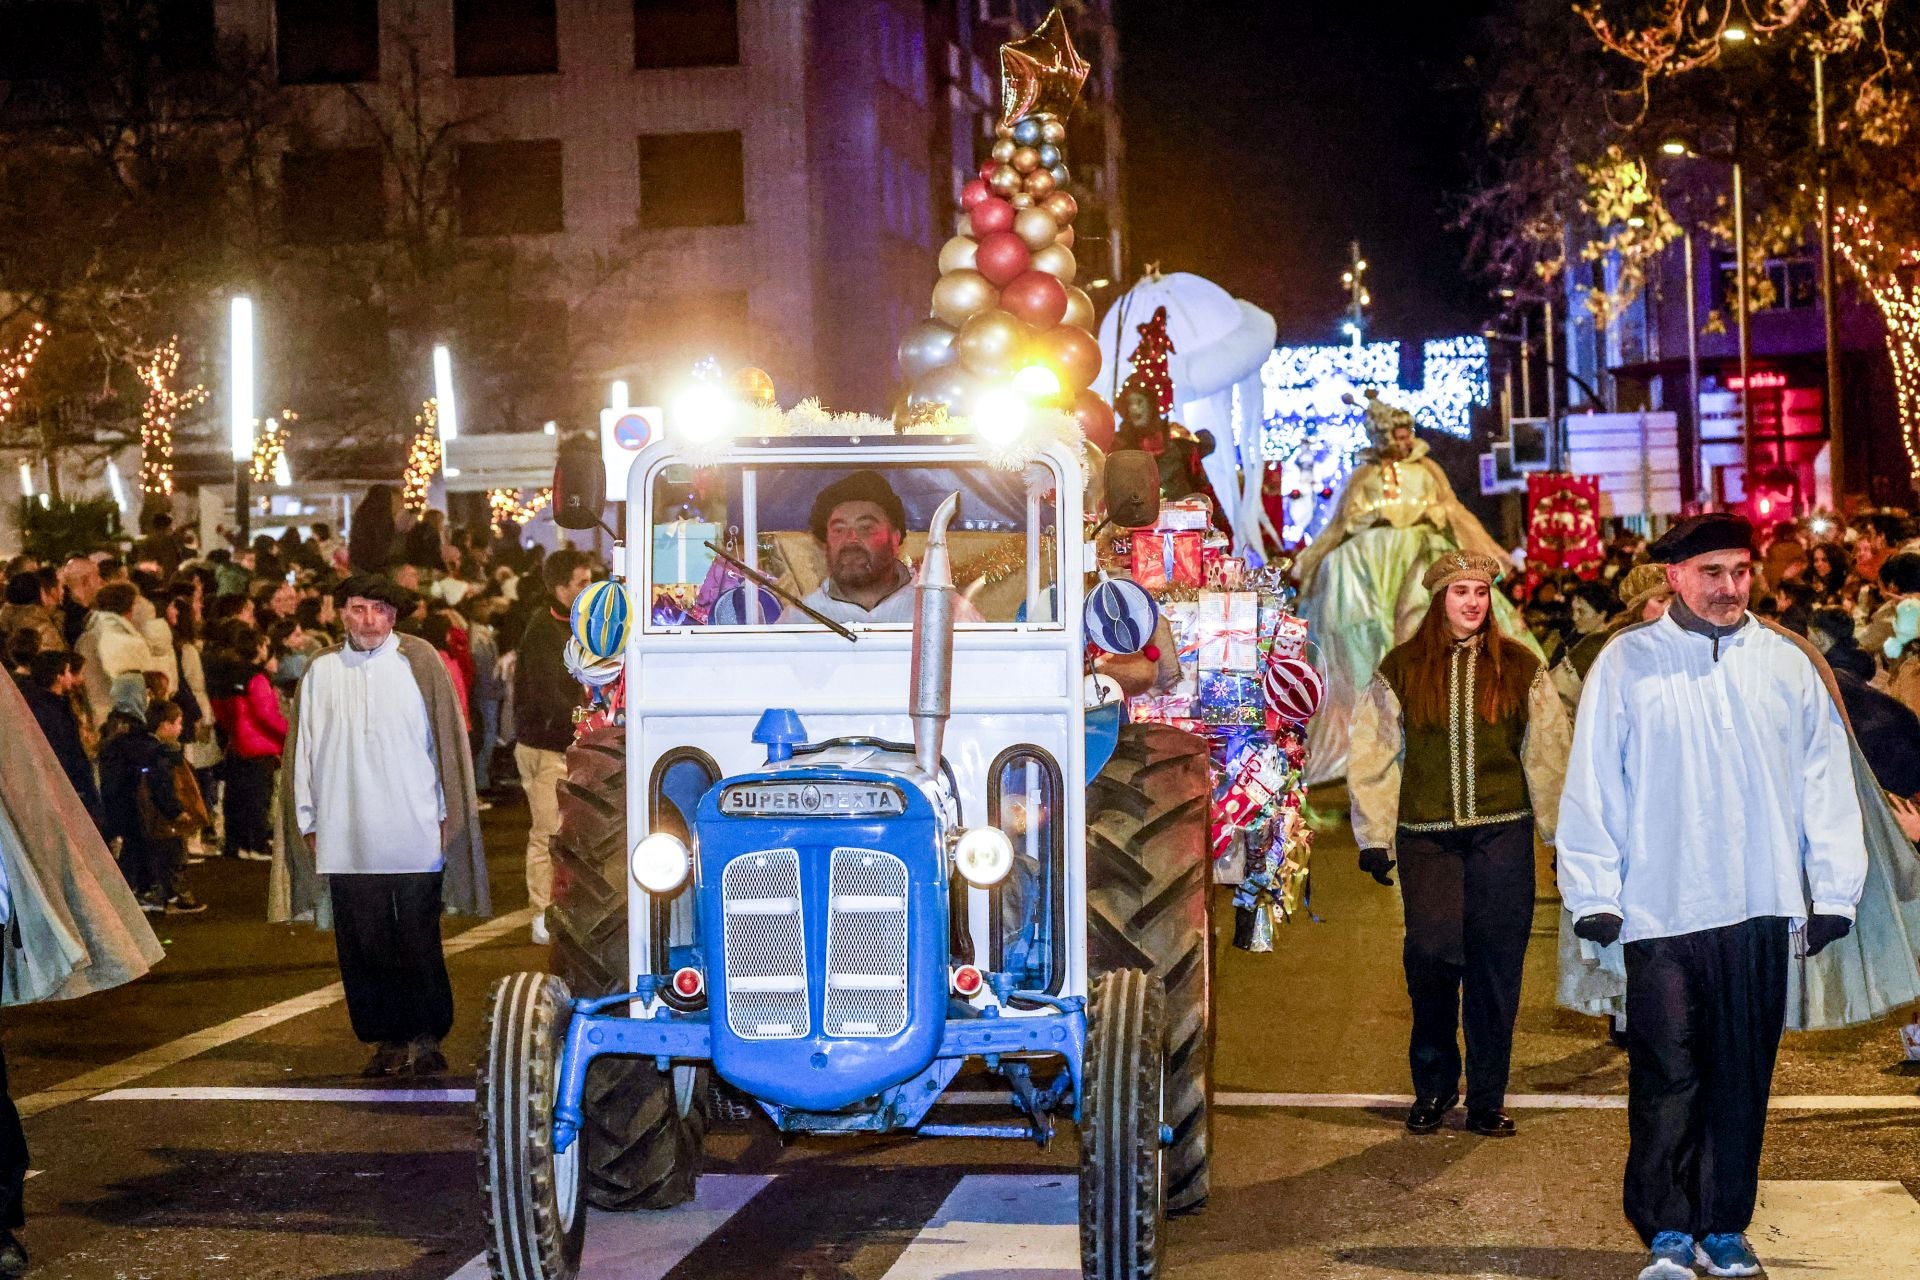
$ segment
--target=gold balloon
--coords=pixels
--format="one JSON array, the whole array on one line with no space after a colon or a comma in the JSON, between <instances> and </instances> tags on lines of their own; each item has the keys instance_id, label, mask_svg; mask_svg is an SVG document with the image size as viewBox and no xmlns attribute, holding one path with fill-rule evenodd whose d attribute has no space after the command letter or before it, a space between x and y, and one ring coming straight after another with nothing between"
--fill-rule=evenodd
<instances>
[{"instance_id":1,"label":"gold balloon","mask_svg":"<svg viewBox=\"0 0 1920 1280\"><path fill-rule=\"evenodd\" d=\"M1064 248L1071 249L1075 242L1076 236L1074 230L1071 226L1060 227L1055 243Z\"/></svg>"},{"instance_id":2,"label":"gold balloon","mask_svg":"<svg viewBox=\"0 0 1920 1280\"><path fill-rule=\"evenodd\" d=\"M1030 147L1018 147L1013 153L1010 159L1012 167L1021 174L1030 174L1040 168L1038 149Z\"/></svg>"},{"instance_id":3,"label":"gold balloon","mask_svg":"<svg viewBox=\"0 0 1920 1280\"><path fill-rule=\"evenodd\" d=\"M970 372L983 378L1000 378L1010 374L1024 353L1030 337L1028 326L1006 311L993 307L975 314L962 327L953 345L963 366Z\"/></svg>"},{"instance_id":4,"label":"gold balloon","mask_svg":"<svg viewBox=\"0 0 1920 1280\"><path fill-rule=\"evenodd\" d=\"M1066 285L1067 307L1061 324L1075 326L1090 332L1094 330L1097 318L1093 302L1087 292L1076 286Z\"/></svg>"},{"instance_id":5,"label":"gold balloon","mask_svg":"<svg viewBox=\"0 0 1920 1280\"><path fill-rule=\"evenodd\" d=\"M774 383L770 375L760 368L748 366L736 370L729 380L730 387L736 396L753 406L764 407L773 405L776 399Z\"/></svg>"},{"instance_id":6,"label":"gold balloon","mask_svg":"<svg viewBox=\"0 0 1920 1280\"><path fill-rule=\"evenodd\" d=\"M1036 204L1016 214L1012 229L1032 251L1042 250L1055 242L1059 228L1053 216Z\"/></svg>"},{"instance_id":7,"label":"gold balloon","mask_svg":"<svg viewBox=\"0 0 1920 1280\"><path fill-rule=\"evenodd\" d=\"M1047 118L1042 121L1042 138L1045 143L1058 146L1066 140L1066 128L1063 122L1056 118Z\"/></svg>"},{"instance_id":8,"label":"gold balloon","mask_svg":"<svg viewBox=\"0 0 1920 1280\"><path fill-rule=\"evenodd\" d=\"M990 153L992 159L998 164L1006 164L1012 160L1016 150L1016 145L1008 135L999 139L993 144Z\"/></svg>"},{"instance_id":9,"label":"gold balloon","mask_svg":"<svg viewBox=\"0 0 1920 1280\"><path fill-rule=\"evenodd\" d=\"M1024 191L1038 202L1043 201L1053 193L1056 187L1056 181L1049 170L1039 169L1025 175Z\"/></svg>"},{"instance_id":10,"label":"gold balloon","mask_svg":"<svg viewBox=\"0 0 1920 1280\"><path fill-rule=\"evenodd\" d=\"M1070 250L1056 243L1037 251L1033 256L1031 268L1056 277L1064 284L1072 284L1077 268L1074 256Z\"/></svg>"},{"instance_id":11,"label":"gold balloon","mask_svg":"<svg viewBox=\"0 0 1920 1280\"><path fill-rule=\"evenodd\" d=\"M971 237L971 220L970 213L964 209L956 213L954 224L954 235Z\"/></svg>"},{"instance_id":12,"label":"gold balloon","mask_svg":"<svg viewBox=\"0 0 1920 1280\"><path fill-rule=\"evenodd\" d=\"M989 185L995 194L1008 198L1021 190L1021 175L1010 165L1002 165L996 168L989 179Z\"/></svg>"},{"instance_id":13,"label":"gold balloon","mask_svg":"<svg viewBox=\"0 0 1920 1280\"><path fill-rule=\"evenodd\" d=\"M1030 208L1034 205L1034 198L1023 191L1010 196L1009 200L1014 208L1022 210Z\"/></svg>"},{"instance_id":14,"label":"gold balloon","mask_svg":"<svg viewBox=\"0 0 1920 1280\"><path fill-rule=\"evenodd\" d=\"M998 138L1006 139L1010 139L1012 135L1012 124L1004 121L996 125L995 133Z\"/></svg>"},{"instance_id":15,"label":"gold balloon","mask_svg":"<svg viewBox=\"0 0 1920 1280\"><path fill-rule=\"evenodd\" d=\"M974 269L978 244L968 235L956 235L945 243L938 256L938 268L943 275L953 271Z\"/></svg>"},{"instance_id":16,"label":"gold balloon","mask_svg":"<svg viewBox=\"0 0 1920 1280\"><path fill-rule=\"evenodd\" d=\"M934 316L957 330L974 314L993 307L997 299L997 291L983 276L970 268L944 273L934 287L932 305Z\"/></svg>"},{"instance_id":17,"label":"gold balloon","mask_svg":"<svg viewBox=\"0 0 1920 1280\"><path fill-rule=\"evenodd\" d=\"M1029 36L1001 45L1001 123L1010 125L1028 115L1046 113L1063 118L1070 116L1091 68L1073 46L1063 15L1056 7Z\"/></svg>"},{"instance_id":18,"label":"gold balloon","mask_svg":"<svg viewBox=\"0 0 1920 1280\"><path fill-rule=\"evenodd\" d=\"M1058 224L1063 227L1071 225L1077 214L1077 202L1071 194L1065 191L1056 189L1044 202L1046 208L1053 216Z\"/></svg>"}]
</instances>

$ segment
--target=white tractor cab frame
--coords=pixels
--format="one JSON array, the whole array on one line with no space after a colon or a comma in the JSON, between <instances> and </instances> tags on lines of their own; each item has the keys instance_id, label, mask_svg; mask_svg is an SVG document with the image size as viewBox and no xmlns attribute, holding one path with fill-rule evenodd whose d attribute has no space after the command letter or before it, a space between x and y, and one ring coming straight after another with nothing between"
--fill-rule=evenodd
<instances>
[{"instance_id":1,"label":"white tractor cab frame","mask_svg":"<svg viewBox=\"0 0 1920 1280\"><path fill-rule=\"evenodd\" d=\"M681 449L669 438L636 457L625 496L631 621L624 650L624 724L584 735L569 756L551 923L558 976L518 973L496 987L478 1079L491 1268L502 1280L565 1280L577 1272L587 1202L606 1208L664 1207L691 1198L717 1077L787 1132L1050 1139L1059 1116L1080 1129L1083 1269L1101 1280L1157 1276L1165 1210L1204 1201L1207 1180L1212 966L1206 911L1206 750L1199 740L1161 726L1127 726L1116 747L1117 705L1098 709L1090 759L1083 601L1092 563L1081 460L1056 444L1010 467L967 437L807 437ZM885 561L901 593L847 604L833 578L878 580L856 553L836 575L824 553L821 491L847 483L877 500L918 575ZM1003 1079L1022 1123L930 1123L941 1095L968 1059ZM1116 458L1107 468L1108 505L1148 524L1158 491L1151 461ZM571 477L563 455L555 513L570 528L597 524L603 494ZM736 574L716 595L715 559Z\"/></svg>"}]
</instances>

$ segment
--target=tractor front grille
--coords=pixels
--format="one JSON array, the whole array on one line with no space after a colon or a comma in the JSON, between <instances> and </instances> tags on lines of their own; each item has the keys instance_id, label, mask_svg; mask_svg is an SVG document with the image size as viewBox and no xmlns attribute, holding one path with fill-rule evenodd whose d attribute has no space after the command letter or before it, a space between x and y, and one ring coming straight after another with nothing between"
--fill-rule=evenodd
<instances>
[{"instance_id":1,"label":"tractor front grille","mask_svg":"<svg viewBox=\"0 0 1920 1280\"><path fill-rule=\"evenodd\" d=\"M729 1026L736 1036L749 1040L801 1038L809 1031L807 978L798 851L788 848L741 855L728 863L722 877L722 897L725 916L725 977Z\"/></svg>"},{"instance_id":2,"label":"tractor front grille","mask_svg":"<svg viewBox=\"0 0 1920 1280\"><path fill-rule=\"evenodd\" d=\"M842 847L832 852L827 963L827 986L823 1017L825 1034L836 1037L873 1038L894 1036L905 1028L907 1017L908 876L902 860L881 851Z\"/></svg>"}]
</instances>

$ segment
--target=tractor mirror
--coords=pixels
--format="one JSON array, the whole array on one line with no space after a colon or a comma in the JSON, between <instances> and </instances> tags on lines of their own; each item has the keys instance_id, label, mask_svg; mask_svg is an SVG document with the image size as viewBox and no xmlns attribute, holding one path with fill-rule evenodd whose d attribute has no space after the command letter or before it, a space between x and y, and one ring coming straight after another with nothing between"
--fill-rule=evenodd
<instances>
[{"instance_id":1,"label":"tractor mirror","mask_svg":"<svg viewBox=\"0 0 1920 1280\"><path fill-rule=\"evenodd\" d=\"M554 477L553 520L561 527L572 530L592 529L600 524L606 485L605 467L598 444L563 445L558 451Z\"/></svg>"},{"instance_id":2,"label":"tractor mirror","mask_svg":"<svg viewBox=\"0 0 1920 1280\"><path fill-rule=\"evenodd\" d=\"M1107 456L1105 468L1105 504L1109 521L1120 528L1140 528L1151 526L1157 518L1160 504L1160 477L1155 459L1143 450L1118 450Z\"/></svg>"}]
</instances>

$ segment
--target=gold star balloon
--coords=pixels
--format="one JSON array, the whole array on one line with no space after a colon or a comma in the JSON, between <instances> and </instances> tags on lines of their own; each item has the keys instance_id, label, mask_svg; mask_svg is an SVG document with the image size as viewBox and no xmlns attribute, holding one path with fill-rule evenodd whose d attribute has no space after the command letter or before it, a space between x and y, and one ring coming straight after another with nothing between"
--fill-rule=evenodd
<instances>
[{"instance_id":1,"label":"gold star balloon","mask_svg":"<svg viewBox=\"0 0 1920 1280\"><path fill-rule=\"evenodd\" d=\"M1062 12L1056 7L1030 35L1001 46L1003 123L1010 125L1027 116L1046 113L1065 121L1076 102L1091 68L1073 46Z\"/></svg>"}]
</instances>

